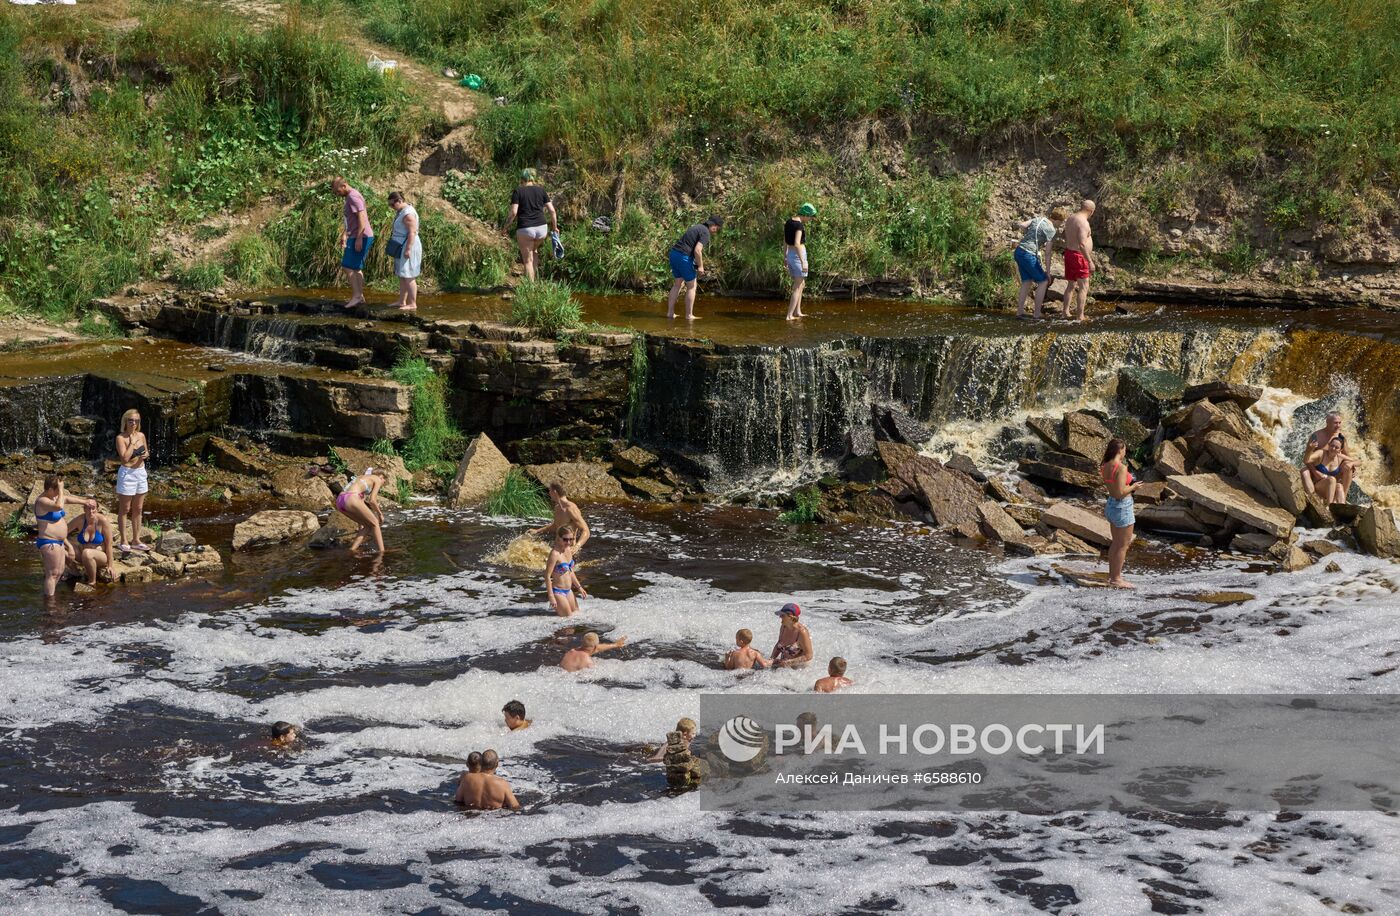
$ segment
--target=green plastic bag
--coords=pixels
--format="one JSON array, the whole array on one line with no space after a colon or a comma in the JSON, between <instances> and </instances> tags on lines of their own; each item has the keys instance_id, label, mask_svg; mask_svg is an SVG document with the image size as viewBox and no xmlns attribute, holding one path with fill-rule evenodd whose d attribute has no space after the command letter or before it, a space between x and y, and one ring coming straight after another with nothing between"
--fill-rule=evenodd
<instances>
[{"instance_id":1,"label":"green plastic bag","mask_svg":"<svg viewBox=\"0 0 1400 916\"><path fill-rule=\"evenodd\" d=\"M461 86L474 90L479 90L483 85L483 81L481 77L473 72L463 77L460 82Z\"/></svg>"}]
</instances>

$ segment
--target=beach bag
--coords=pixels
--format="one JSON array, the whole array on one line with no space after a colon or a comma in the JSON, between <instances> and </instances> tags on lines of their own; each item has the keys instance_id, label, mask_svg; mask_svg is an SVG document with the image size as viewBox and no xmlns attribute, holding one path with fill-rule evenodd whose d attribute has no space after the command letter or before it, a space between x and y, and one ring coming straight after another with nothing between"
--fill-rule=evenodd
<instances>
[{"instance_id":1,"label":"beach bag","mask_svg":"<svg viewBox=\"0 0 1400 916\"><path fill-rule=\"evenodd\" d=\"M399 241L391 240L387 243L386 252L389 257L397 259L403 255L404 249L404 241Z\"/></svg>"}]
</instances>

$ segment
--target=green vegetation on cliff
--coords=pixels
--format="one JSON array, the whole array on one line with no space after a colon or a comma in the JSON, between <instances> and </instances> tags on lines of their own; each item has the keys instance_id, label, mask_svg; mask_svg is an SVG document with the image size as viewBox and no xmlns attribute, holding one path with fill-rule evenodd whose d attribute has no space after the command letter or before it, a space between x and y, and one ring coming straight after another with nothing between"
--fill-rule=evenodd
<instances>
[{"instance_id":1,"label":"green vegetation on cliff","mask_svg":"<svg viewBox=\"0 0 1400 916\"><path fill-rule=\"evenodd\" d=\"M712 254L729 286L772 286L779 277L780 220L802 199L815 201L824 213L813 232L815 278L878 275L922 279L980 273L985 196L960 170L1005 155L1040 156L1065 168L1060 187L1115 196L1120 220L1154 220L1244 182L1254 197L1239 208L1249 236L1225 265L1248 268L1250 247L1300 227L1342 227L1366 212L1392 217L1400 150L1400 18L1393 0L1241 0L1083 2L1079 0L775 0L699 0L674 14L638 0L561 3L542 0L344 0L376 36L414 54L484 76L486 92L509 103L484 109L476 124L496 170L474 182L508 189L511 167L543 163L567 217L577 227L602 214L615 220L610 236L575 228L561 270L571 281L592 285L653 285L666 279L661 255L674 234L711 207L734 217ZM499 192L477 204L497 209Z\"/></svg>"}]
</instances>

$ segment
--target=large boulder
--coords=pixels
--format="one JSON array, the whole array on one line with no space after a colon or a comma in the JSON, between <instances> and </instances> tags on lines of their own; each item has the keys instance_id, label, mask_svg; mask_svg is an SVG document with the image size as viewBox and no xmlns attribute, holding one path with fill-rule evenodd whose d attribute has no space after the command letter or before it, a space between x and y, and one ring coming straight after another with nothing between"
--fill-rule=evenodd
<instances>
[{"instance_id":1,"label":"large boulder","mask_svg":"<svg viewBox=\"0 0 1400 916\"><path fill-rule=\"evenodd\" d=\"M985 500L978 504L978 511L982 533L990 539L1010 544L1020 543L1026 541L1026 535L1021 525L1017 522L994 500Z\"/></svg>"},{"instance_id":2,"label":"large boulder","mask_svg":"<svg viewBox=\"0 0 1400 916\"><path fill-rule=\"evenodd\" d=\"M1279 538L1287 537L1296 523L1296 517L1288 511L1265 502L1260 495L1241 484L1215 473L1172 476L1168 481L1172 490L1182 498Z\"/></svg>"},{"instance_id":3,"label":"large boulder","mask_svg":"<svg viewBox=\"0 0 1400 916\"><path fill-rule=\"evenodd\" d=\"M274 494L287 508L319 511L333 504L333 495L324 479L318 476L309 477L303 469L298 467L283 467L272 474L270 483Z\"/></svg>"},{"instance_id":4,"label":"large boulder","mask_svg":"<svg viewBox=\"0 0 1400 916\"><path fill-rule=\"evenodd\" d=\"M1154 456L1155 461L1154 468L1164 478L1187 473L1187 457L1182 440L1169 439L1159 443Z\"/></svg>"},{"instance_id":5,"label":"large boulder","mask_svg":"<svg viewBox=\"0 0 1400 916\"><path fill-rule=\"evenodd\" d=\"M1258 446L1217 431L1211 431L1206 435L1205 448L1227 472L1236 476L1245 484L1263 495L1272 497L1275 503L1296 516L1302 514L1307 506L1306 494L1299 470L1293 466L1268 454Z\"/></svg>"},{"instance_id":6,"label":"large boulder","mask_svg":"<svg viewBox=\"0 0 1400 916\"><path fill-rule=\"evenodd\" d=\"M638 446L633 445L619 451L614 457L613 464L619 473L633 477L638 477L651 473L651 469L657 465L659 461L658 456L651 452Z\"/></svg>"},{"instance_id":7,"label":"large boulder","mask_svg":"<svg viewBox=\"0 0 1400 916\"><path fill-rule=\"evenodd\" d=\"M1098 490L1102 486L1096 461L1084 457L1061 452L1052 452L1044 455L1039 459L1021 459L1018 463L1018 469L1024 476L1092 492Z\"/></svg>"},{"instance_id":8,"label":"large boulder","mask_svg":"<svg viewBox=\"0 0 1400 916\"><path fill-rule=\"evenodd\" d=\"M1134 417L1112 417L1107 421L1106 425L1114 437L1123 439L1129 451L1136 449L1150 438L1153 433L1144 424Z\"/></svg>"},{"instance_id":9,"label":"large boulder","mask_svg":"<svg viewBox=\"0 0 1400 916\"><path fill-rule=\"evenodd\" d=\"M945 467L927 458L931 465L918 470L912 490L916 496L929 510L936 524L954 528L964 533L979 533L981 529L981 516L977 508L984 498L983 488L968 475Z\"/></svg>"},{"instance_id":10,"label":"large boulder","mask_svg":"<svg viewBox=\"0 0 1400 916\"><path fill-rule=\"evenodd\" d=\"M575 462L571 463L557 463L525 466L525 473L545 487L556 481L560 482L569 498L576 501L626 500L627 496L619 482L609 474L609 465L598 462Z\"/></svg>"},{"instance_id":11,"label":"large boulder","mask_svg":"<svg viewBox=\"0 0 1400 916\"><path fill-rule=\"evenodd\" d=\"M1368 553L1381 557L1400 558L1400 528L1397 524L1396 510L1373 505L1366 509L1357 522L1355 530L1359 546Z\"/></svg>"},{"instance_id":12,"label":"large boulder","mask_svg":"<svg viewBox=\"0 0 1400 916\"><path fill-rule=\"evenodd\" d=\"M1026 418L1025 423L1026 427L1051 449L1058 450L1063 447L1062 435L1064 426L1062 422L1049 417L1033 416Z\"/></svg>"},{"instance_id":13,"label":"large boulder","mask_svg":"<svg viewBox=\"0 0 1400 916\"><path fill-rule=\"evenodd\" d=\"M1207 533L1207 526L1192 512L1189 504L1179 500L1169 500L1156 505L1135 506L1136 523L1146 529L1151 530L1183 534L1198 535Z\"/></svg>"},{"instance_id":14,"label":"large boulder","mask_svg":"<svg viewBox=\"0 0 1400 916\"><path fill-rule=\"evenodd\" d=\"M286 510L264 510L235 525L232 547L235 551L274 544L316 532L320 526L316 515L308 511Z\"/></svg>"},{"instance_id":15,"label":"large boulder","mask_svg":"<svg viewBox=\"0 0 1400 916\"><path fill-rule=\"evenodd\" d=\"M448 504L455 508L462 508L482 502L503 485L511 467L511 463L486 434L482 433L472 440L459 463L457 473L448 491Z\"/></svg>"},{"instance_id":16,"label":"large boulder","mask_svg":"<svg viewBox=\"0 0 1400 916\"><path fill-rule=\"evenodd\" d=\"M1067 503L1060 502L1046 508L1041 515L1041 522L1051 527L1064 530L1085 541L1102 546L1111 545L1111 527L1104 516Z\"/></svg>"},{"instance_id":17,"label":"large boulder","mask_svg":"<svg viewBox=\"0 0 1400 916\"><path fill-rule=\"evenodd\" d=\"M1083 411L1076 411L1064 415L1063 427L1064 450L1095 462L1102 458L1108 441L1112 438L1112 433L1098 417Z\"/></svg>"},{"instance_id":18,"label":"large boulder","mask_svg":"<svg viewBox=\"0 0 1400 916\"><path fill-rule=\"evenodd\" d=\"M1233 401L1241 410L1247 410L1263 396L1263 389L1259 387L1223 381L1214 381L1187 387L1183 393L1182 400L1189 403L1204 399L1213 402Z\"/></svg>"},{"instance_id":19,"label":"large boulder","mask_svg":"<svg viewBox=\"0 0 1400 916\"><path fill-rule=\"evenodd\" d=\"M0 503L21 503L25 497L24 491L18 486L0 477Z\"/></svg>"},{"instance_id":20,"label":"large boulder","mask_svg":"<svg viewBox=\"0 0 1400 916\"><path fill-rule=\"evenodd\" d=\"M235 473L253 476L261 476L266 474L268 469L267 464L253 453L226 439L211 435L205 446L205 454L216 467Z\"/></svg>"},{"instance_id":21,"label":"large boulder","mask_svg":"<svg viewBox=\"0 0 1400 916\"><path fill-rule=\"evenodd\" d=\"M1186 387L1183 379L1173 373L1157 369L1130 366L1120 368L1118 373L1116 399L1123 409L1149 426L1158 423L1166 413L1175 408L1180 402Z\"/></svg>"},{"instance_id":22,"label":"large boulder","mask_svg":"<svg viewBox=\"0 0 1400 916\"><path fill-rule=\"evenodd\" d=\"M178 530L168 530L162 532L156 543L156 550L163 554L172 555L185 551L194 549L197 545L195 538L189 533Z\"/></svg>"}]
</instances>

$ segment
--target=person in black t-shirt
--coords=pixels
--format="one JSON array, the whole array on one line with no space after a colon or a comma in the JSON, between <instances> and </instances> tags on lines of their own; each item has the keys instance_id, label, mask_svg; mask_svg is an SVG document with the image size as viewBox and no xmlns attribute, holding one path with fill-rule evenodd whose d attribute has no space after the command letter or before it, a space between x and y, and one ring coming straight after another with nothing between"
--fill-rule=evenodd
<instances>
[{"instance_id":1,"label":"person in black t-shirt","mask_svg":"<svg viewBox=\"0 0 1400 916\"><path fill-rule=\"evenodd\" d=\"M510 210L503 230L508 236L510 227L513 222L517 225L515 234L527 280L536 281L540 260L539 251L551 231L558 232L557 213L547 191L537 184L538 174L535 168L526 168L521 171L521 183L512 193Z\"/></svg>"},{"instance_id":2,"label":"person in black t-shirt","mask_svg":"<svg viewBox=\"0 0 1400 916\"><path fill-rule=\"evenodd\" d=\"M801 310L802 297L808 273L807 232L806 221L817 216L817 210L812 203L802 203L796 214L785 223L784 232L784 255L786 266L793 283L793 288L786 318L788 321L805 317Z\"/></svg>"},{"instance_id":3,"label":"person in black t-shirt","mask_svg":"<svg viewBox=\"0 0 1400 916\"><path fill-rule=\"evenodd\" d=\"M686 293L686 321L696 320L693 313L696 294L698 275L704 272L704 255L713 234L720 230L724 222L721 216L712 215L703 223L693 225L678 239L669 252L670 265L674 280L668 299L668 319L674 319L677 300L683 288Z\"/></svg>"}]
</instances>

